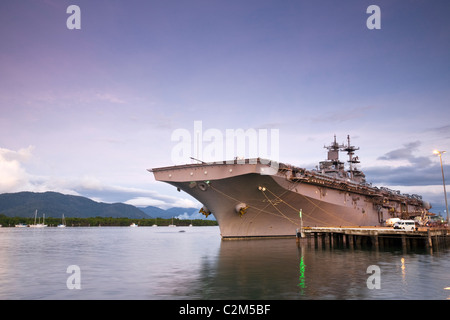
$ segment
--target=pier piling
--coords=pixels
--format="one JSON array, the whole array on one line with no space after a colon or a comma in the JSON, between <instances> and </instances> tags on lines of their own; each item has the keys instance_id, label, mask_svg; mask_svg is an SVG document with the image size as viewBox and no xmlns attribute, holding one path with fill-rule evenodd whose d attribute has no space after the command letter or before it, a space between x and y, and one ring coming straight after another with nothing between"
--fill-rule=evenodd
<instances>
[{"instance_id":1,"label":"pier piling","mask_svg":"<svg viewBox=\"0 0 450 320\"><path fill-rule=\"evenodd\" d=\"M417 249L424 248L432 250L437 248L450 246L450 234L449 229L445 228L436 229L432 228L420 228L413 231L408 231L382 227L308 227L302 229L302 233L297 232L297 242L302 238L313 239L314 246L319 247L335 248L340 247L354 249L354 248L371 247L377 249L384 248L390 246L400 246L405 250Z\"/></svg>"}]
</instances>

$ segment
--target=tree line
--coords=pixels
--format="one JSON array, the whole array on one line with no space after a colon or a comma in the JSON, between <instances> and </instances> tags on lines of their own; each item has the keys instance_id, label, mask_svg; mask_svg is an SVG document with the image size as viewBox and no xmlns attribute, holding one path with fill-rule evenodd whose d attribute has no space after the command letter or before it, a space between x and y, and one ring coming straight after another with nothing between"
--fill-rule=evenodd
<instances>
[{"instance_id":1,"label":"tree line","mask_svg":"<svg viewBox=\"0 0 450 320\"><path fill-rule=\"evenodd\" d=\"M147 219L116 218L108 217L94 217L82 218L66 217L65 222L66 226L71 227L104 226L129 226L134 223L140 226L152 226L156 224L158 226L167 226L172 224L172 219L155 218ZM11 217L1 214L0 215L0 224L4 227L14 227L19 224L25 224L27 225L34 224L34 218L18 217ZM219 224L214 220L201 220L203 219L188 220L173 218L173 224L177 226L188 226L191 224L194 226L216 226ZM49 218L45 218L45 224L49 226L56 226L62 222L61 218L47 217Z\"/></svg>"}]
</instances>

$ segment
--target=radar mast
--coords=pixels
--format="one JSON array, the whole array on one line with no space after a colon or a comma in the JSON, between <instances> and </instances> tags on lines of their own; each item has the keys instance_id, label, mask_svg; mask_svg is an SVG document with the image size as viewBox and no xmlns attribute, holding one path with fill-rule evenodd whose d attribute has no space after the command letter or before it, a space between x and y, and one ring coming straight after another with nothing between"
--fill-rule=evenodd
<instances>
[{"instance_id":1,"label":"radar mast","mask_svg":"<svg viewBox=\"0 0 450 320\"><path fill-rule=\"evenodd\" d=\"M349 157L348 164L349 162L349 171L348 169L349 177L350 179L361 183L366 181L365 180L365 174L357 168L356 164L360 163L359 158L358 156L354 156L355 151L360 149L359 148L359 147L352 146L350 142L350 137L348 134L347 139L347 146L343 146L342 151L346 151Z\"/></svg>"},{"instance_id":2,"label":"radar mast","mask_svg":"<svg viewBox=\"0 0 450 320\"><path fill-rule=\"evenodd\" d=\"M354 156L355 151L359 150L359 147L352 146L350 142L350 135L347 136L347 144L338 144L336 140L336 135L334 135L334 140L329 146L324 146L328 151L328 156L327 160L320 162L320 171L324 174L332 176L336 178L343 178L352 180L359 183L365 183L365 174L361 171L360 171L356 165L360 163L358 156ZM343 151L347 152L348 156L349 169L345 171L344 164L345 163L339 160L339 151Z\"/></svg>"}]
</instances>

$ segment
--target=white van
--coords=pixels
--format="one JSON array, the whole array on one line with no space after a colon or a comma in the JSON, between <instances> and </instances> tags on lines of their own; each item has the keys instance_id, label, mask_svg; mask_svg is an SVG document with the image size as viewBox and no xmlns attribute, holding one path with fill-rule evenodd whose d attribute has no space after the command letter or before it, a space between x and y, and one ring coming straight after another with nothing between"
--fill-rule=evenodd
<instances>
[{"instance_id":1,"label":"white van","mask_svg":"<svg viewBox=\"0 0 450 320\"><path fill-rule=\"evenodd\" d=\"M414 220L400 220L394 223L394 229L400 229L408 231L413 231L416 229L415 222Z\"/></svg>"}]
</instances>

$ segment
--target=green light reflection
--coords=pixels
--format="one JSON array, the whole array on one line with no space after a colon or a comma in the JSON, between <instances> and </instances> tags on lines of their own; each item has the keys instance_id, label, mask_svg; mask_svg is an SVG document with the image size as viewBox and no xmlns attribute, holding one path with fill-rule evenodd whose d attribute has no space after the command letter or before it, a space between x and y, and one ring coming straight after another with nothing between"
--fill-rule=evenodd
<instances>
[{"instance_id":1,"label":"green light reflection","mask_svg":"<svg viewBox=\"0 0 450 320\"><path fill-rule=\"evenodd\" d=\"M299 281L298 286L300 289L300 294L302 295L306 294L304 292L305 287L306 289L305 276L305 272L306 266L304 262L304 258L302 255L300 260L299 267Z\"/></svg>"}]
</instances>

